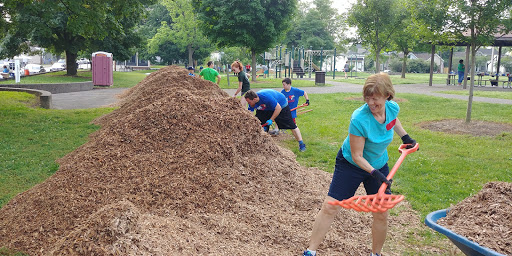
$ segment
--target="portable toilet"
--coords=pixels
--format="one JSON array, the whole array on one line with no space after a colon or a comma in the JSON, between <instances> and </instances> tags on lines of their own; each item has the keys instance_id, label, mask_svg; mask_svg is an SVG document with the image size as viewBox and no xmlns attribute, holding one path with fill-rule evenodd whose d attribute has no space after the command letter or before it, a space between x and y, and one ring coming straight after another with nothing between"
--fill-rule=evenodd
<instances>
[{"instance_id":1,"label":"portable toilet","mask_svg":"<svg viewBox=\"0 0 512 256\"><path fill-rule=\"evenodd\" d=\"M92 53L92 71L93 85L98 86L109 86L113 85L113 58L112 53L103 52L99 51L101 52L96 52Z\"/></svg>"}]
</instances>

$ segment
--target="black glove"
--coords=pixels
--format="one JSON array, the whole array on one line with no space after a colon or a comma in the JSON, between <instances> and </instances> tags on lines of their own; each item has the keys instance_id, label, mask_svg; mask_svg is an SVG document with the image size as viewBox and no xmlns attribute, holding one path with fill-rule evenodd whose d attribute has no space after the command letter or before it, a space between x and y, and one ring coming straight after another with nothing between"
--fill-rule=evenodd
<instances>
[{"instance_id":1,"label":"black glove","mask_svg":"<svg viewBox=\"0 0 512 256\"><path fill-rule=\"evenodd\" d=\"M306 102L307 105L310 105L309 99L307 99Z\"/></svg>"},{"instance_id":2,"label":"black glove","mask_svg":"<svg viewBox=\"0 0 512 256\"><path fill-rule=\"evenodd\" d=\"M386 183L388 187L389 190L392 183L392 182L387 179L379 170L375 169L373 170L372 170L371 174L374 178L383 183Z\"/></svg>"},{"instance_id":3,"label":"black glove","mask_svg":"<svg viewBox=\"0 0 512 256\"><path fill-rule=\"evenodd\" d=\"M408 149L412 148L416 145L416 141L413 139L407 134L401 137L403 144L411 144L407 146L406 145L406 149Z\"/></svg>"}]
</instances>

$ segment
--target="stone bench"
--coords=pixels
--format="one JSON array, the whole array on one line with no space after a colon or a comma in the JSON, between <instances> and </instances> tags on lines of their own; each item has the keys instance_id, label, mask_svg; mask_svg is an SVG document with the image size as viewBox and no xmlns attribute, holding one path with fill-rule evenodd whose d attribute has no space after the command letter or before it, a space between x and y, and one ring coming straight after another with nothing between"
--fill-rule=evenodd
<instances>
[{"instance_id":1,"label":"stone bench","mask_svg":"<svg viewBox=\"0 0 512 256\"><path fill-rule=\"evenodd\" d=\"M41 108L50 109L52 106L52 94L48 91L32 89L20 88L4 87L0 87L0 91L9 91L24 92L28 93L33 94L39 97L39 103Z\"/></svg>"},{"instance_id":2,"label":"stone bench","mask_svg":"<svg viewBox=\"0 0 512 256\"><path fill-rule=\"evenodd\" d=\"M67 83L51 84L25 84L21 83L11 84L0 84L1 87L19 88L30 89L47 91L53 94L63 93L76 92L82 91L93 90L94 86L92 81L88 81L84 82Z\"/></svg>"}]
</instances>

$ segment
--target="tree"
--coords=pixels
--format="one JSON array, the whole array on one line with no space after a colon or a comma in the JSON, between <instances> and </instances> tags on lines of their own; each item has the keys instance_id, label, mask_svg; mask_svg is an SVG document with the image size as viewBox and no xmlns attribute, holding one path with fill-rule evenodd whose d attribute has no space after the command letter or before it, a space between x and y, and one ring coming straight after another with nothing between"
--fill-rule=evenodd
<instances>
[{"instance_id":1,"label":"tree","mask_svg":"<svg viewBox=\"0 0 512 256\"><path fill-rule=\"evenodd\" d=\"M193 56L195 51L200 48L208 47L210 52L212 49L207 39L199 29L198 24L197 16L193 9L191 0L161 0L161 2L167 9L173 23L169 25L162 23L162 27L166 26L171 29L159 29L154 38L159 38L158 42L153 40L159 44L171 42L183 48L186 48L188 52L188 66L194 66L194 60Z\"/></svg>"},{"instance_id":2,"label":"tree","mask_svg":"<svg viewBox=\"0 0 512 256\"><path fill-rule=\"evenodd\" d=\"M512 2L509 0L488 0L484 1L474 0L453 0L451 10L453 14L452 19L454 26L457 30L459 37L463 40L467 40L471 46L471 64L469 67L471 73L470 76L474 78L475 72L474 64L476 61L476 51L483 45L489 45L493 43L496 36L509 33L512 29L510 14L512 7ZM474 80L475 79L471 79L467 111L466 116L466 124L471 121L472 104L473 98Z\"/></svg>"},{"instance_id":3,"label":"tree","mask_svg":"<svg viewBox=\"0 0 512 256\"><path fill-rule=\"evenodd\" d=\"M405 74L407 70L407 66L408 54L412 52L412 51L416 45L417 40L417 36L416 34L417 28L412 21L412 17L410 11L406 8L402 8L401 11L406 17L399 23L399 27L395 35L391 39L391 45L392 49L403 53L401 73L401 78L405 78ZM404 4L398 7L406 7Z\"/></svg>"},{"instance_id":4,"label":"tree","mask_svg":"<svg viewBox=\"0 0 512 256\"><path fill-rule=\"evenodd\" d=\"M256 54L262 53L266 50L273 47L283 38L290 26L292 15L296 10L297 0L276 0L254 1L216 0L195 0L194 4L203 33L220 48L233 46L246 47L251 50L252 66L256 67ZM252 80L256 82L256 69L252 68Z\"/></svg>"},{"instance_id":5,"label":"tree","mask_svg":"<svg viewBox=\"0 0 512 256\"><path fill-rule=\"evenodd\" d=\"M76 75L77 71L76 59L79 51L99 49L112 52L116 60L124 60L130 57L130 48L137 45L140 41L139 35L133 29L140 19L147 5L155 0L91 0L78 2L74 0L55 0L35 1L21 0L19 1L10 1L4 5L5 10L11 19L12 25L8 27L6 35L0 42L0 56L12 57L28 50L26 45L35 45L45 48L58 55L62 52L66 52L67 75Z\"/></svg>"},{"instance_id":6,"label":"tree","mask_svg":"<svg viewBox=\"0 0 512 256\"><path fill-rule=\"evenodd\" d=\"M397 32L400 27L399 25L405 17L397 4L398 0L359 0L349 9L347 20L349 24L357 28L356 32L362 44L366 46L375 57L376 66L376 72L380 72L380 66L379 57L383 49L390 46L390 40Z\"/></svg>"},{"instance_id":7,"label":"tree","mask_svg":"<svg viewBox=\"0 0 512 256\"><path fill-rule=\"evenodd\" d=\"M449 0L409 0L408 9L412 11L412 21L417 28L416 33L421 42L424 43L430 44L432 56L435 51L435 45L439 43L448 43L454 40L454 38L450 36L452 35L447 28L450 22L449 15L450 11L449 10L450 4ZM431 70L434 71L434 57L431 60ZM433 71L431 74L429 86L432 86Z\"/></svg>"}]
</instances>

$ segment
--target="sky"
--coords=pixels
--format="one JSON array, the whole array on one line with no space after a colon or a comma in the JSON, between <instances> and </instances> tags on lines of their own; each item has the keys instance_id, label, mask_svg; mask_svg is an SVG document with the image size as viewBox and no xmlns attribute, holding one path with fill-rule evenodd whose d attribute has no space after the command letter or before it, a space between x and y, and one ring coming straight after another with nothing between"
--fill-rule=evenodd
<instances>
[{"instance_id":1,"label":"sky","mask_svg":"<svg viewBox=\"0 0 512 256\"><path fill-rule=\"evenodd\" d=\"M332 0L332 7L333 7L339 10L337 11L340 13L346 12L351 5L357 1L355 0Z\"/></svg>"}]
</instances>

